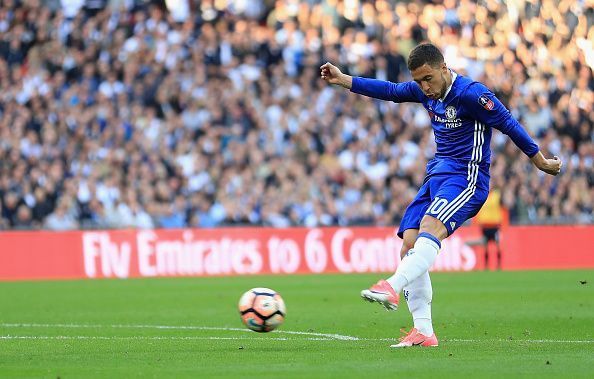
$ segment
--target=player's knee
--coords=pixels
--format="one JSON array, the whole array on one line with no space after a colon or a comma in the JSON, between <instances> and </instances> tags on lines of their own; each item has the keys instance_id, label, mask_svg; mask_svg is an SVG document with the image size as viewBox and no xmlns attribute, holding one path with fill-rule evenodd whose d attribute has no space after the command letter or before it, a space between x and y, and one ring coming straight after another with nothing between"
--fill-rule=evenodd
<instances>
[{"instance_id":1,"label":"player's knee","mask_svg":"<svg viewBox=\"0 0 594 379\"><path fill-rule=\"evenodd\" d=\"M428 233L434 236L440 240L446 239L447 235L447 230L444 224L438 219L427 215L423 217L420 226L420 232Z\"/></svg>"}]
</instances>

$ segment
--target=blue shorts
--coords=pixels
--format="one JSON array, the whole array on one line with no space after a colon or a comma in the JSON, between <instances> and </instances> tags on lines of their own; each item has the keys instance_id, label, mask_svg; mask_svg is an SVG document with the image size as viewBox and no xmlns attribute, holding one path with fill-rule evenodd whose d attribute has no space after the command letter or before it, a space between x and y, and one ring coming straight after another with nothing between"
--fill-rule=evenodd
<instances>
[{"instance_id":1,"label":"blue shorts","mask_svg":"<svg viewBox=\"0 0 594 379\"><path fill-rule=\"evenodd\" d=\"M426 214L439 219L445 226L449 236L467 220L476 215L486 200L489 192L489 174L480 173L474 179L464 174L439 174L428 177L416 196L406 210L397 233L399 237L403 239L403 232L408 229L419 229L421 220Z\"/></svg>"}]
</instances>

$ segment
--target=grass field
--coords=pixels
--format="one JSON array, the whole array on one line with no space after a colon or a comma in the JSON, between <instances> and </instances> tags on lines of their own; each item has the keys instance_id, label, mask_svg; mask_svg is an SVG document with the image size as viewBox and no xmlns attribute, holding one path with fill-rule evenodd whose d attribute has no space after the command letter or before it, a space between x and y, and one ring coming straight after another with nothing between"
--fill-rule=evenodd
<instances>
[{"instance_id":1,"label":"grass field","mask_svg":"<svg viewBox=\"0 0 594 379\"><path fill-rule=\"evenodd\" d=\"M267 276L223 278L202 278L0 283L0 377L92 378L123 377L164 378L256 377L285 378L335 377L340 378L494 377L557 377L594 377L594 271L561 271L557 272L511 272L433 273L435 327L441 347L428 349L415 348L392 349L388 347L399 335L399 328L412 326L405 304L397 312L387 313L379 305L362 302L357 293L383 275ZM245 290L257 286L270 287L280 292L287 303L288 315L286 322L277 332L260 334L243 329L235 304Z\"/></svg>"}]
</instances>

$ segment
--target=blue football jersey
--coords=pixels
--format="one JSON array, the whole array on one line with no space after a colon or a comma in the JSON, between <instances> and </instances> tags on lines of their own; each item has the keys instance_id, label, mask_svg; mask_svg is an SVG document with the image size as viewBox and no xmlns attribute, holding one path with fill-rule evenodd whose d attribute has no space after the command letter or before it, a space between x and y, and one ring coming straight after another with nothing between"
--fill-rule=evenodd
<instances>
[{"instance_id":1,"label":"blue football jersey","mask_svg":"<svg viewBox=\"0 0 594 379\"><path fill-rule=\"evenodd\" d=\"M498 129L509 136L518 147L531 158L538 152L538 146L506 108L486 86L463 76L454 74L454 81L443 99L436 100L426 97L417 83L413 81L400 83L354 77L351 90L353 92L380 99L398 102L412 102L421 103L429 113L437 147L435 158L427 166L428 175L443 173L459 173L467 168L469 173L471 169L479 170L488 176L490 160L490 142L493 128Z\"/></svg>"}]
</instances>

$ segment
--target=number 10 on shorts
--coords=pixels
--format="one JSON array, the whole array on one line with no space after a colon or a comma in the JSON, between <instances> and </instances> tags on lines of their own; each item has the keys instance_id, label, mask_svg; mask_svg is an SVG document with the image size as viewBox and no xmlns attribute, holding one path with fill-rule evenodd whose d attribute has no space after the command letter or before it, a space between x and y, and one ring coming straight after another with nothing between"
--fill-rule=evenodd
<instances>
[{"instance_id":1,"label":"number 10 on shorts","mask_svg":"<svg viewBox=\"0 0 594 379\"><path fill-rule=\"evenodd\" d=\"M448 200L439 197L435 197L434 201L433 201L428 210L428 214L436 215L440 213L445 207L448 203Z\"/></svg>"}]
</instances>

